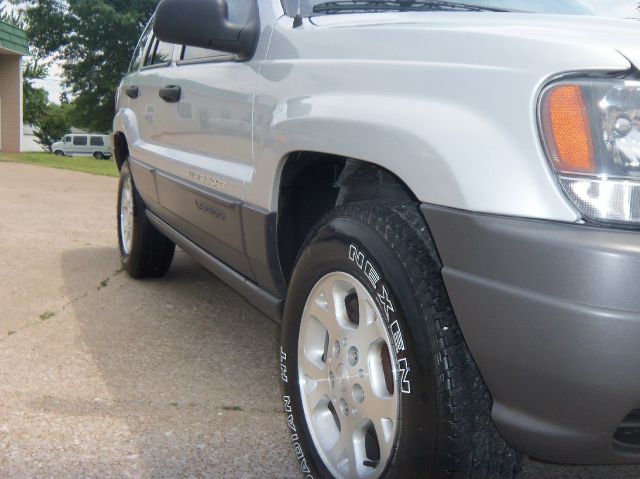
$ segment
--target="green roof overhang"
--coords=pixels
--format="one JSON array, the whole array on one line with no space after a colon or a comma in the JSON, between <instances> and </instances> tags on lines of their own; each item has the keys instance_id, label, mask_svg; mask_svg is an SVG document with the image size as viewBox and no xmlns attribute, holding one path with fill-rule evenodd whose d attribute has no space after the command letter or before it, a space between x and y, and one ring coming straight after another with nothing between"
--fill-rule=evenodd
<instances>
[{"instance_id":1,"label":"green roof overhang","mask_svg":"<svg viewBox=\"0 0 640 479\"><path fill-rule=\"evenodd\" d=\"M29 55L29 51L27 35L22 29L2 21L0 21L0 54L3 50L7 50L11 53L23 55Z\"/></svg>"}]
</instances>

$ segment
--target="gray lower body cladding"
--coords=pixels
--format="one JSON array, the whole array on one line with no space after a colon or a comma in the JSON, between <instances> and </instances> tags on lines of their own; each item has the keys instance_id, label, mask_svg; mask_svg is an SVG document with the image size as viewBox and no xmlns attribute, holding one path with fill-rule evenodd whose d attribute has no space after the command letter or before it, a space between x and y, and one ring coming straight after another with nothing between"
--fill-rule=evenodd
<instances>
[{"instance_id":1,"label":"gray lower body cladding","mask_svg":"<svg viewBox=\"0 0 640 479\"><path fill-rule=\"evenodd\" d=\"M613 439L626 416L640 407L640 233L583 226L482 215L423 205L422 210L434 237L443 263L443 277L456 315L468 345L494 399L493 418L499 430L512 446L534 457L548 461L582 464L611 463L640 463L640 444L622 443Z\"/></svg>"}]
</instances>

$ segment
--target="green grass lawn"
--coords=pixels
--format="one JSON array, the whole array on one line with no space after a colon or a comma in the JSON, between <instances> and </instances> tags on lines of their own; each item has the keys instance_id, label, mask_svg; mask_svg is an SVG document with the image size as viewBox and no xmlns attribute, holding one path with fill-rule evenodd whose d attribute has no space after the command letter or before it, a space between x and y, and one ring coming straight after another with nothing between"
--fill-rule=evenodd
<instances>
[{"instance_id":1,"label":"green grass lawn","mask_svg":"<svg viewBox=\"0 0 640 479\"><path fill-rule=\"evenodd\" d=\"M51 153L39 152L35 153L31 152L23 153L0 153L0 162L10 162L23 163L53 168L63 169L105 176L118 177L118 171L113 157L108 160L97 160L92 157L67 157L57 156Z\"/></svg>"}]
</instances>

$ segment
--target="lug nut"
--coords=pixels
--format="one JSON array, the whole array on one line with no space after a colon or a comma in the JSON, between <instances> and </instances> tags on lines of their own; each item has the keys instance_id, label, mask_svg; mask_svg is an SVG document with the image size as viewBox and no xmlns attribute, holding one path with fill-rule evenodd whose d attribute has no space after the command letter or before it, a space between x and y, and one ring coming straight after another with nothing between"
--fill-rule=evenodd
<instances>
[{"instance_id":1,"label":"lug nut","mask_svg":"<svg viewBox=\"0 0 640 479\"><path fill-rule=\"evenodd\" d=\"M354 346L353 346L349 349L348 356L348 360L350 365L352 366L356 366L358 362L359 358L359 354L358 349Z\"/></svg>"},{"instance_id":2,"label":"lug nut","mask_svg":"<svg viewBox=\"0 0 640 479\"><path fill-rule=\"evenodd\" d=\"M341 348L340 346L340 342L337 340L336 340L333 347L333 354L334 358L337 358L339 356Z\"/></svg>"},{"instance_id":3,"label":"lug nut","mask_svg":"<svg viewBox=\"0 0 640 479\"><path fill-rule=\"evenodd\" d=\"M340 401L340 410L344 416L348 416L350 412L350 409L348 405L344 399L343 399L341 400Z\"/></svg>"}]
</instances>

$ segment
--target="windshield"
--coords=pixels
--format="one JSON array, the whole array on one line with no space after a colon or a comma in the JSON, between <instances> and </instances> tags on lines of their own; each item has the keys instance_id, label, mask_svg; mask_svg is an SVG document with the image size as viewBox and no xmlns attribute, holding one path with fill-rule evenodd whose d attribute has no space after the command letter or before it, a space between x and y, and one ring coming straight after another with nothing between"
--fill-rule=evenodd
<instances>
[{"instance_id":1,"label":"windshield","mask_svg":"<svg viewBox=\"0 0 640 479\"><path fill-rule=\"evenodd\" d=\"M388 1L374 0L329 1L325 0L282 0L286 14L293 17L296 13L299 6L302 16L309 16L315 14L330 14L364 12L396 11L400 10L469 11L480 11L484 9L491 11L515 11L537 13L578 15L595 15L625 18L638 18L637 4L636 0L494 0L434 1L422 1L392 0ZM471 8L456 8L457 5L464 6Z\"/></svg>"}]
</instances>

